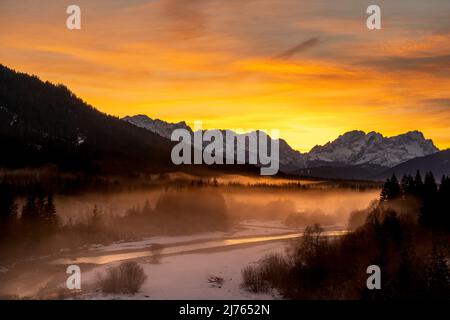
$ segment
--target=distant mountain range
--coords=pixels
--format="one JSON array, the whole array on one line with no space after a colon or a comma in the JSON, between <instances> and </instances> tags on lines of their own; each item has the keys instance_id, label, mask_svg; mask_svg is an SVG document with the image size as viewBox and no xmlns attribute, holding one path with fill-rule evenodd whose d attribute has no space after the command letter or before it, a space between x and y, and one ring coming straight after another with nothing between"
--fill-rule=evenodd
<instances>
[{"instance_id":1,"label":"distant mountain range","mask_svg":"<svg viewBox=\"0 0 450 320\"><path fill-rule=\"evenodd\" d=\"M422 174L427 171L431 171L438 180L444 175L450 175L450 149L448 149L443 151L426 156L422 157L418 157L405 162L376 175L372 176L371 178L379 180L383 180L390 176L394 173L400 177L405 174L409 174L414 175L418 169Z\"/></svg>"},{"instance_id":2,"label":"distant mountain range","mask_svg":"<svg viewBox=\"0 0 450 320\"><path fill-rule=\"evenodd\" d=\"M171 123L167 122L157 119L154 120L145 115L137 115L135 116L129 116L122 118L122 120L140 128L143 128L159 135L165 138L170 140L172 132L177 129L185 129L192 132L191 128L184 122L175 123Z\"/></svg>"},{"instance_id":3,"label":"distant mountain range","mask_svg":"<svg viewBox=\"0 0 450 320\"><path fill-rule=\"evenodd\" d=\"M380 133L372 132L366 134L362 131L351 131L340 136L335 140L322 146L315 146L309 153L301 153L295 150L284 140L280 138L280 170L286 173L307 176L342 179L379 179L385 176L385 172L395 171L396 167L410 160L429 156L428 160L440 156L440 151L430 139L426 139L420 131L414 131L392 137L384 137ZM158 134L168 139L174 129L182 128L193 131L185 122L171 123L160 120L154 120L145 115L123 117L125 121ZM441 169L434 168L438 173L447 172L445 166Z\"/></svg>"},{"instance_id":4,"label":"distant mountain range","mask_svg":"<svg viewBox=\"0 0 450 320\"><path fill-rule=\"evenodd\" d=\"M12 169L51 166L64 171L70 171L107 174L129 174L147 172L185 171L195 173L202 173L206 171L214 171L236 173L255 173L259 170L253 166L176 166L172 163L170 155L174 143L166 138L163 131L155 133L101 112L84 102L64 86L41 81L38 77L14 71L0 64L0 168Z\"/></svg>"},{"instance_id":5,"label":"distant mountain range","mask_svg":"<svg viewBox=\"0 0 450 320\"><path fill-rule=\"evenodd\" d=\"M145 171L192 170L191 168L175 167L170 160L170 152L174 144L169 138L174 129L183 128L192 131L185 122L171 123L160 120L154 120L144 115L133 116L120 119L100 112L77 97L63 85L54 85L48 82L43 82L36 77L14 71L0 64L0 167L13 168L21 168L48 165L55 165L64 170L74 170L111 173L125 173ZM450 173L450 150L439 151L430 140L425 138L421 132L415 131L389 138L375 132L351 131L322 146L317 146L307 153L296 151L283 139L279 139L280 153L280 170L285 173L326 178L361 179L382 179L393 173L413 173L418 169L423 171L432 170L437 176ZM232 172L257 172L254 166L217 166L214 170Z\"/></svg>"},{"instance_id":6,"label":"distant mountain range","mask_svg":"<svg viewBox=\"0 0 450 320\"><path fill-rule=\"evenodd\" d=\"M145 115L137 115L135 116L128 116L123 118L122 120L141 128L144 128L165 138L170 139L173 130L178 129L185 129L192 133L193 131L184 121L176 123L171 123L156 119L155 120ZM285 140L279 138L280 166L284 172L288 172L290 170L294 170L305 167L306 165L304 156L298 151L291 148ZM230 130L220 130L225 138L225 131L229 131L238 136L242 136L244 134L238 134ZM248 152L247 145L244 151ZM226 141L224 141L224 146L226 145ZM268 139L272 139L269 136Z\"/></svg>"},{"instance_id":7,"label":"distant mountain range","mask_svg":"<svg viewBox=\"0 0 450 320\"><path fill-rule=\"evenodd\" d=\"M308 161L336 162L347 165L354 165L371 164L389 167L393 167L399 164L414 158L430 155L440 151L434 144L432 140L426 139L422 133L418 131L414 131L392 137L385 137L376 132L365 133L362 131L352 131L339 136L337 139L322 146L315 146L307 155Z\"/></svg>"}]
</instances>

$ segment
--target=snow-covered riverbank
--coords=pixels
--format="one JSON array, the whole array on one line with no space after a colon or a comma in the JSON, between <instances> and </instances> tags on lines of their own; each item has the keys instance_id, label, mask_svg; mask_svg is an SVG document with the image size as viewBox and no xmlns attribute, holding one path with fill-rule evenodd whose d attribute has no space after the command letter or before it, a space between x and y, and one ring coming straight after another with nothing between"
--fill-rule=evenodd
<instances>
[{"instance_id":1,"label":"snow-covered riverbank","mask_svg":"<svg viewBox=\"0 0 450 320\"><path fill-rule=\"evenodd\" d=\"M285 242L277 242L266 244L254 245L242 248L228 249L223 251L191 254L177 255L162 258L158 263L140 262L148 278L137 295L105 295L99 292L90 292L76 297L84 299L211 299L272 299L277 298L276 293L268 294L253 294L241 289L240 285L242 281L241 270L247 265L255 263L269 253L284 252ZM119 263L112 263L95 268L83 275L83 284L88 286L96 281L99 273L104 273L106 269L114 266ZM223 279L223 283L218 283L211 280L213 278Z\"/></svg>"},{"instance_id":2,"label":"snow-covered riverbank","mask_svg":"<svg viewBox=\"0 0 450 320\"><path fill-rule=\"evenodd\" d=\"M285 227L280 221L244 221L228 232L214 232L184 236L174 236L154 237L131 242L119 242L103 246L95 245L80 251L62 251L61 255L33 260L33 265L23 264L18 270L12 270L16 279L2 289L9 289L1 293L20 298L24 296L40 299L57 298L94 299L272 299L278 297L277 293L253 294L241 289L241 270L248 265L255 263L272 253L283 253L289 242L296 241L302 234L302 230ZM124 261L136 261L142 266L147 278L140 291L135 295L105 295L100 292L98 282L99 277L105 274L108 269L116 266ZM82 291L66 293L65 282L67 278L66 269L68 265L78 265L81 269ZM337 236L345 232L338 227L330 227L324 232L330 236Z\"/></svg>"}]
</instances>

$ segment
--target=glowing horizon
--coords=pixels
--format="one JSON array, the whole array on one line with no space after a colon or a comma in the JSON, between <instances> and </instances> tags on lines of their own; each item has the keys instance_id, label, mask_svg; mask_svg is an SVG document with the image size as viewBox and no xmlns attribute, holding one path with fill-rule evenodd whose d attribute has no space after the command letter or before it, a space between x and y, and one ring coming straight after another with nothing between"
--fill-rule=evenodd
<instances>
[{"instance_id":1,"label":"glowing horizon","mask_svg":"<svg viewBox=\"0 0 450 320\"><path fill-rule=\"evenodd\" d=\"M82 30L70 31L65 28L67 3L49 0L38 2L5 0L0 3L0 63L21 72L35 74L44 80L64 84L78 96L103 112L121 117L143 114L170 122L186 121L191 126L195 120L202 120L204 129L279 129L281 137L297 150L304 152L316 145L323 145L350 130L375 131L389 137L418 129L440 149L450 148L450 29L450 5L449 1L435 0L424 3L418 0L389 2L381 0L383 30L368 31L365 24L367 3L356 4L349 0L338 3L328 0L315 3L289 0L280 3L275 0L252 0L245 3L235 0L144 0L76 1L82 10Z\"/></svg>"}]
</instances>

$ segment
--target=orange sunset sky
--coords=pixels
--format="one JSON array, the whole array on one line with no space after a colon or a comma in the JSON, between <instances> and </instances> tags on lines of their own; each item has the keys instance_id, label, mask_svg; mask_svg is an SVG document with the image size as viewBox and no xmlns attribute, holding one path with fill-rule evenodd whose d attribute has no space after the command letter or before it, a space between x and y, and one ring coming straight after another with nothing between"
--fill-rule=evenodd
<instances>
[{"instance_id":1,"label":"orange sunset sky","mask_svg":"<svg viewBox=\"0 0 450 320\"><path fill-rule=\"evenodd\" d=\"M102 111L119 116L142 114L172 122L186 120L189 124L202 119L204 128L257 129L279 129L281 137L298 150L307 151L316 144L323 144L350 130L378 131L387 136L419 129L440 148L450 147L450 0L357 1L353 0L152 0L84 0L60 1L0 0L0 63L19 71L38 75L41 79L64 84L83 99ZM378 4L382 10L382 30L369 31L366 27L366 8L371 4ZM82 30L66 29L66 7L71 4L80 5L82 12Z\"/></svg>"}]
</instances>

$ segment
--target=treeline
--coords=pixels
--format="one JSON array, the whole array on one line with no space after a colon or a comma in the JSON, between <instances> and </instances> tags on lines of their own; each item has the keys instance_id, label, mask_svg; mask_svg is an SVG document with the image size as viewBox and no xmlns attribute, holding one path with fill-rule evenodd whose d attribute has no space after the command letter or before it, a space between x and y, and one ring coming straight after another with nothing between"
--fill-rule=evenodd
<instances>
[{"instance_id":1,"label":"treeline","mask_svg":"<svg viewBox=\"0 0 450 320\"><path fill-rule=\"evenodd\" d=\"M22 207L19 208L16 195L13 190L9 186L0 184L0 242L17 240L18 235L25 238L29 236L33 233L37 233L44 230L49 231L58 226L58 219L52 193L47 193L42 190L34 190L28 194Z\"/></svg>"},{"instance_id":2,"label":"treeline","mask_svg":"<svg viewBox=\"0 0 450 320\"><path fill-rule=\"evenodd\" d=\"M42 190L37 189L27 195L24 201L19 201L16 194L12 188L6 185L0 184L0 262L16 257L20 257L19 251L29 255L30 249L39 246L48 235L53 234L59 229L59 220L57 215L52 193L48 193ZM23 204L18 203L23 202Z\"/></svg>"},{"instance_id":3,"label":"treeline","mask_svg":"<svg viewBox=\"0 0 450 320\"><path fill-rule=\"evenodd\" d=\"M286 255L277 254L267 256L256 265L251 265L242 270L243 281L242 288L254 292L270 292L274 290L287 299L358 299L366 300L425 299L450 299L450 274L447 259L448 253L443 242L435 241L428 243L428 239L424 239L406 226L408 223L394 214L379 211L380 215L372 215L370 221L355 232L332 241L323 235L323 229L317 225L307 228L301 241L290 249ZM381 290L371 290L366 287L367 276L366 269L372 265L380 266L381 273Z\"/></svg>"},{"instance_id":4,"label":"treeline","mask_svg":"<svg viewBox=\"0 0 450 320\"><path fill-rule=\"evenodd\" d=\"M53 193L42 187L35 185L19 196L16 189L7 184L0 184L0 264L5 261L11 263L17 259L21 259L25 257L45 255L55 253L62 249L72 249L93 244L106 244L121 240L138 240L148 236L161 235L181 235L222 230L227 230L230 225L227 207L223 196L220 192L195 186L188 191L172 190L167 189L151 204L148 200L143 207L136 206L128 210L124 216L112 215L95 205L90 213L82 219L64 219L58 215L54 200Z\"/></svg>"},{"instance_id":5,"label":"treeline","mask_svg":"<svg viewBox=\"0 0 450 320\"><path fill-rule=\"evenodd\" d=\"M449 177L444 177L438 185L431 173L427 173L424 180L418 173L414 178L406 175L400 183L395 176L387 180L380 194L380 200L374 203L364 212L365 222L354 231L344 236L332 239L323 235L323 229L318 225L307 228L302 239L291 247L287 254L269 256L255 266L249 266L242 271L244 288L255 292L270 291L274 289L284 297L291 299L353 299L376 300L409 299L450 299L450 269L448 261L450 256L450 234L448 226L448 220L450 200L449 193ZM381 290L369 290L366 285L368 275L366 271L369 265L378 265L381 271Z\"/></svg>"},{"instance_id":6,"label":"treeline","mask_svg":"<svg viewBox=\"0 0 450 320\"><path fill-rule=\"evenodd\" d=\"M192 234L200 232L225 231L230 227L230 218L225 199L221 193L213 190L204 190L195 188L188 191L172 190L168 190L162 194L155 202L153 207L147 200L142 208L136 207L129 210L125 216L116 218L115 221L135 234L156 234L175 235Z\"/></svg>"},{"instance_id":7,"label":"treeline","mask_svg":"<svg viewBox=\"0 0 450 320\"><path fill-rule=\"evenodd\" d=\"M96 207L94 208L91 216L84 221L63 221L58 214L54 199L53 193L40 188L31 188L26 195L18 197L13 188L7 185L0 184L0 264L9 264L21 259L57 253L62 249L75 248L90 244L116 241L120 239L119 229L103 222Z\"/></svg>"},{"instance_id":8,"label":"treeline","mask_svg":"<svg viewBox=\"0 0 450 320\"><path fill-rule=\"evenodd\" d=\"M46 193L40 189L29 193L19 215L19 209L16 200L16 196L10 187L4 185L0 185L0 220L3 225L16 220L20 220L33 223L39 223L39 222L51 224L56 224L57 222L56 210L53 199L53 193Z\"/></svg>"},{"instance_id":9,"label":"treeline","mask_svg":"<svg viewBox=\"0 0 450 320\"><path fill-rule=\"evenodd\" d=\"M395 174L385 182L380 195L381 202L396 202L401 201L406 202L417 201L419 208L418 217L421 224L428 227L450 230L450 176L443 176L439 185L432 172L426 172L424 180L418 170L414 177L410 175L404 175L400 182L398 180Z\"/></svg>"},{"instance_id":10,"label":"treeline","mask_svg":"<svg viewBox=\"0 0 450 320\"><path fill-rule=\"evenodd\" d=\"M58 171L55 167L48 166L39 169L7 170L0 169L0 186L6 187L18 197L25 197L31 192L38 190L56 195L76 195L89 193L93 192L98 193L127 192L141 190L148 190L168 186L173 184L169 174L165 173L141 173L122 175L100 175L83 172L71 173Z\"/></svg>"}]
</instances>

